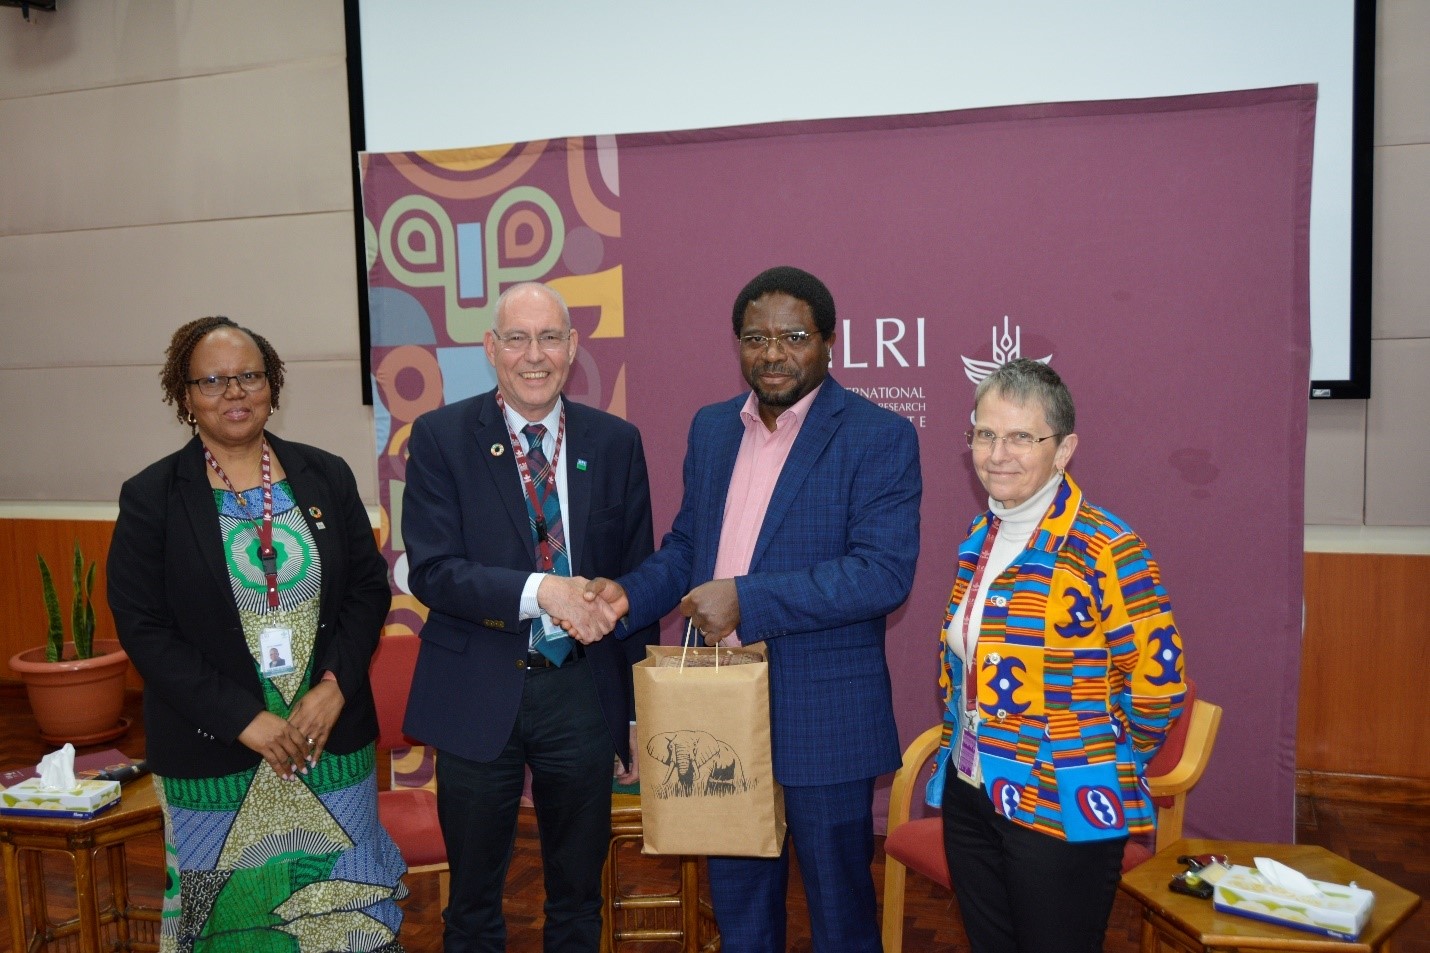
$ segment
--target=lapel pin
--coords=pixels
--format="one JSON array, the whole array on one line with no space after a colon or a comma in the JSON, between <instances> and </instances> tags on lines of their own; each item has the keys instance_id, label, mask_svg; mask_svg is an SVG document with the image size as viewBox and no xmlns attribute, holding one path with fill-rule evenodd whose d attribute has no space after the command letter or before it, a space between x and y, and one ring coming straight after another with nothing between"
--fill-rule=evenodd
<instances>
[{"instance_id":1,"label":"lapel pin","mask_svg":"<svg viewBox=\"0 0 1430 953\"><path fill-rule=\"evenodd\" d=\"M495 443L491 445L489 453L493 456L499 458L504 454L505 448L503 444L499 443Z\"/></svg>"},{"instance_id":2,"label":"lapel pin","mask_svg":"<svg viewBox=\"0 0 1430 953\"><path fill-rule=\"evenodd\" d=\"M578 459L576 465L578 470L583 472L588 469L588 465L586 460L582 459Z\"/></svg>"},{"instance_id":3,"label":"lapel pin","mask_svg":"<svg viewBox=\"0 0 1430 953\"><path fill-rule=\"evenodd\" d=\"M309 515L315 520L322 520L322 512L320 508L312 505L308 510Z\"/></svg>"}]
</instances>

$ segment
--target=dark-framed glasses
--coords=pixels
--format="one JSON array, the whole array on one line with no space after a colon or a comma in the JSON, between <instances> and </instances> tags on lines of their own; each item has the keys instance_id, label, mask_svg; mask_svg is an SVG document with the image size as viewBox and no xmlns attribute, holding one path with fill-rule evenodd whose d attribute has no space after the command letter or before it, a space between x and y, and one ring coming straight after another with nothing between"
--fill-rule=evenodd
<instances>
[{"instance_id":1,"label":"dark-framed glasses","mask_svg":"<svg viewBox=\"0 0 1430 953\"><path fill-rule=\"evenodd\" d=\"M1015 431L1001 436L986 428L974 428L964 432L967 444L972 449L983 451L991 451L998 441L1002 440L1006 448L1014 452L1028 452L1044 441L1062 436L1058 432L1040 438L1024 431Z\"/></svg>"},{"instance_id":2,"label":"dark-framed glasses","mask_svg":"<svg viewBox=\"0 0 1430 953\"><path fill-rule=\"evenodd\" d=\"M801 350L811 344L815 336L809 332L801 330L783 332L772 336L758 333L748 333L740 335L739 339L743 348L752 351L761 351L767 348L771 342L777 342L782 348L792 351Z\"/></svg>"},{"instance_id":3,"label":"dark-framed glasses","mask_svg":"<svg viewBox=\"0 0 1430 953\"><path fill-rule=\"evenodd\" d=\"M534 337L528 333L518 331L505 334L493 330L493 334L501 349L509 352L525 353L534 339L542 352L555 353L564 350L571 331L545 331Z\"/></svg>"},{"instance_id":4,"label":"dark-framed glasses","mask_svg":"<svg viewBox=\"0 0 1430 953\"><path fill-rule=\"evenodd\" d=\"M185 381L189 385L197 387L201 394L212 397L221 395L227 391L230 382L237 382L243 391L249 393L257 392L267 385L267 373L263 371L249 371L234 375L211 375Z\"/></svg>"}]
</instances>

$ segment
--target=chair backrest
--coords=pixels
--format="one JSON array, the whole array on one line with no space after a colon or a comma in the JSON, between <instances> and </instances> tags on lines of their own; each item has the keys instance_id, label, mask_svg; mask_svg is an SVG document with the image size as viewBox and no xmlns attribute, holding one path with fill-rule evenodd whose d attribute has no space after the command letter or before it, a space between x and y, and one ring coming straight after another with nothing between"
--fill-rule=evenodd
<instances>
[{"instance_id":1,"label":"chair backrest","mask_svg":"<svg viewBox=\"0 0 1430 953\"><path fill-rule=\"evenodd\" d=\"M402 726L421 640L416 635L404 634L382 636L371 663L370 678L379 726L378 748L384 751L417 744L403 735Z\"/></svg>"}]
</instances>

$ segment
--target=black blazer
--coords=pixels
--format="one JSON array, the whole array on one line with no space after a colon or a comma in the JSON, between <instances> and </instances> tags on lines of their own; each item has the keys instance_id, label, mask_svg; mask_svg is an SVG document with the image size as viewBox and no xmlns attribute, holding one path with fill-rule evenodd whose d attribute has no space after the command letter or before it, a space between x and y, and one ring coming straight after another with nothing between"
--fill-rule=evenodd
<instances>
[{"instance_id":1,"label":"black blazer","mask_svg":"<svg viewBox=\"0 0 1430 953\"><path fill-rule=\"evenodd\" d=\"M157 774L175 777L213 777L252 767L262 758L235 740L264 706L260 675L243 637L223 552L219 521L200 440L195 438L177 452L152 465L122 485L119 514L107 562L108 597L122 644L145 683L144 708L148 761ZM325 747L337 755L357 750L376 738L378 728L367 671L391 602L386 565L379 552L351 470L339 456L267 434L268 442L281 464L318 547L323 569L319 623L314 652L313 680L332 670L346 701Z\"/></svg>"},{"instance_id":2,"label":"black blazer","mask_svg":"<svg viewBox=\"0 0 1430 953\"><path fill-rule=\"evenodd\" d=\"M513 728L524 684L530 624L519 619L520 595L535 562L535 544L507 427L492 391L426 413L413 422L405 478L402 525L411 593L429 608L404 725L407 735L470 760L489 761L501 751ZM639 431L613 415L566 400L565 460L569 519L565 534L574 554L573 575L614 577L635 568L654 549L648 479ZM609 636L585 649L616 753L629 764L628 724L633 716L630 665L640 659L659 631L653 626L621 640Z\"/></svg>"}]
</instances>

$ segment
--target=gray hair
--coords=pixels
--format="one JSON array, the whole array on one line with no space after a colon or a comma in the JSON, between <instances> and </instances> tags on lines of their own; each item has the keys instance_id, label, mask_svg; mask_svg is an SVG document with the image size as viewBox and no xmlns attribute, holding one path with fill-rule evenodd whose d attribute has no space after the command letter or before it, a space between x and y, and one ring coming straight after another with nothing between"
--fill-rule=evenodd
<instances>
[{"instance_id":1,"label":"gray hair","mask_svg":"<svg viewBox=\"0 0 1430 953\"><path fill-rule=\"evenodd\" d=\"M519 283L506 288L497 299L494 311L494 325L498 323L510 298L518 294L534 290L539 290L556 303L559 308L564 324L569 330L571 322L568 306L559 292L545 284L533 281Z\"/></svg>"},{"instance_id":2,"label":"gray hair","mask_svg":"<svg viewBox=\"0 0 1430 953\"><path fill-rule=\"evenodd\" d=\"M1027 358L1019 358L1004 364L980 382L975 392L975 409L986 395L993 394L1020 405L1034 403L1042 409L1046 420L1056 434L1064 436L1075 432L1075 408L1070 394L1059 375L1047 364Z\"/></svg>"}]
</instances>

